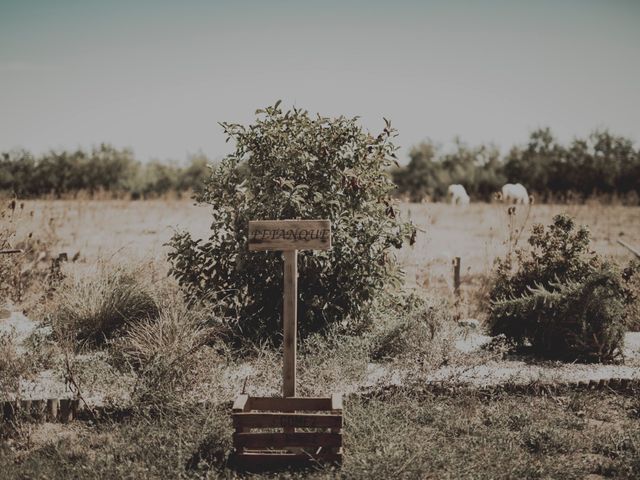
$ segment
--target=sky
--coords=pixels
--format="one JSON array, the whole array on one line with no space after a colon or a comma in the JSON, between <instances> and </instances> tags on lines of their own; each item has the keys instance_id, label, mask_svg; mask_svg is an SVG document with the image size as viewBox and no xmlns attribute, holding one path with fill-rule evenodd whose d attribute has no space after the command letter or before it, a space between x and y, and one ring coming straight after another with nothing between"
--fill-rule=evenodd
<instances>
[{"instance_id":1,"label":"sky","mask_svg":"<svg viewBox=\"0 0 640 480\"><path fill-rule=\"evenodd\" d=\"M376 134L384 127L382 116L390 119L399 132L400 157L406 159L410 147L428 138L447 147L456 135L471 144L492 142L505 151L512 145L525 143L532 129L549 126L562 142L603 127L640 143L640 0L537 0L413 1L409 0L237 1L0 0L0 151L23 147L37 154L53 149L87 148L105 141L119 147L131 147L139 159L182 159L199 152L216 160L231 151L218 121L249 123L255 118L255 110L282 100L285 107L295 106L326 115L360 116L363 126Z\"/></svg>"}]
</instances>

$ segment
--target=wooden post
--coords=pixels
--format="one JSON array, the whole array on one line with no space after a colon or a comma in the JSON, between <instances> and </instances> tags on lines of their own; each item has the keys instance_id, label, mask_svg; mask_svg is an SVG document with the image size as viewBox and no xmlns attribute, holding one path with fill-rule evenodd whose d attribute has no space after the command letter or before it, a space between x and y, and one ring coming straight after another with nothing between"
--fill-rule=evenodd
<instances>
[{"instance_id":1,"label":"wooden post","mask_svg":"<svg viewBox=\"0 0 640 480\"><path fill-rule=\"evenodd\" d=\"M454 293L458 298L460 295L460 273L461 261L460 257L455 257L453 261L454 279Z\"/></svg>"},{"instance_id":2,"label":"wooden post","mask_svg":"<svg viewBox=\"0 0 640 480\"><path fill-rule=\"evenodd\" d=\"M284 264L284 294L283 317L284 340L283 343L283 397L296 397L296 361L297 339L297 300L298 296L297 279L297 250L289 250L283 252Z\"/></svg>"}]
</instances>

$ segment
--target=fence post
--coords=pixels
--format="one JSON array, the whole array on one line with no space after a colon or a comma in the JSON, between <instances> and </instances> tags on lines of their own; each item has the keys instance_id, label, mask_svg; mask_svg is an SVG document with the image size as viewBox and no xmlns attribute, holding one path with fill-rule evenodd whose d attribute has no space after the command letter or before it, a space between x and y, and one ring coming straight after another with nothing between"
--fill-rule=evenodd
<instances>
[{"instance_id":1,"label":"fence post","mask_svg":"<svg viewBox=\"0 0 640 480\"><path fill-rule=\"evenodd\" d=\"M454 293L456 297L460 297L460 276L461 258L456 256L453 260L453 265L454 287Z\"/></svg>"}]
</instances>

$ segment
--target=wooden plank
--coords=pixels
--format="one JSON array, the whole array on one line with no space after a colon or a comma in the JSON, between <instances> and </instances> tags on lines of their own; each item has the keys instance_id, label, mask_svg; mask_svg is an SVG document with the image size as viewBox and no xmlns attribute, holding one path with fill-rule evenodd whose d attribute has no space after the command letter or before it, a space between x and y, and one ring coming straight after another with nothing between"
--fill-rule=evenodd
<instances>
[{"instance_id":1,"label":"wooden plank","mask_svg":"<svg viewBox=\"0 0 640 480\"><path fill-rule=\"evenodd\" d=\"M58 416L59 404L59 399L48 399L47 402L47 419L50 421L54 421L56 420Z\"/></svg>"},{"instance_id":2,"label":"wooden plank","mask_svg":"<svg viewBox=\"0 0 640 480\"><path fill-rule=\"evenodd\" d=\"M235 400L232 409L233 412L239 412L244 411L247 407L248 402L249 400L249 396L245 394L240 394Z\"/></svg>"},{"instance_id":3,"label":"wooden plank","mask_svg":"<svg viewBox=\"0 0 640 480\"><path fill-rule=\"evenodd\" d=\"M332 412L342 415L343 405L343 395L340 393L333 393L332 396ZM341 446L330 449L336 454L341 454ZM331 428L330 431L334 433L340 433L342 428Z\"/></svg>"},{"instance_id":4,"label":"wooden plank","mask_svg":"<svg viewBox=\"0 0 640 480\"><path fill-rule=\"evenodd\" d=\"M35 421L41 422L45 420L46 400L33 400L31 406L31 412L32 416L37 420Z\"/></svg>"},{"instance_id":5,"label":"wooden plank","mask_svg":"<svg viewBox=\"0 0 640 480\"><path fill-rule=\"evenodd\" d=\"M248 247L250 251L276 250L280 251L295 250L327 250L331 248L331 225L329 220L259 220L249 222L248 241Z\"/></svg>"},{"instance_id":6,"label":"wooden plank","mask_svg":"<svg viewBox=\"0 0 640 480\"><path fill-rule=\"evenodd\" d=\"M283 347L284 351L283 374L283 397L296 397L296 356L297 342L296 338L297 306L298 293L297 288L297 251L284 251L284 301L283 314L284 332Z\"/></svg>"},{"instance_id":7,"label":"wooden plank","mask_svg":"<svg viewBox=\"0 0 640 480\"><path fill-rule=\"evenodd\" d=\"M265 428L301 427L318 428L342 428L342 415L336 415L311 414L289 413L254 413L232 413L234 427Z\"/></svg>"},{"instance_id":8,"label":"wooden plank","mask_svg":"<svg viewBox=\"0 0 640 480\"><path fill-rule=\"evenodd\" d=\"M327 411L332 410L332 398L312 397L250 397L249 404L249 410L290 412L299 411Z\"/></svg>"},{"instance_id":9,"label":"wooden plank","mask_svg":"<svg viewBox=\"0 0 640 480\"><path fill-rule=\"evenodd\" d=\"M17 408L16 403L16 402L9 401L5 401L3 405L3 417L5 421L9 421L14 419Z\"/></svg>"},{"instance_id":10,"label":"wooden plank","mask_svg":"<svg viewBox=\"0 0 640 480\"><path fill-rule=\"evenodd\" d=\"M343 397L341 393L333 393L331 399L331 410L338 412L341 412L343 409Z\"/></svg>"},{"instance_id":11,"label":"wooden plank","mask_svg":"<svg viewBox=\"0 0 640 480\"><path fill-rule=\"evenodd\" d=\"M30 400L22 400L20 401L19 402L19 409L23 416L26 415L31 415L31 407L32 401Z\"/></svg>"},{"instance_id":12,"label":"wooden plank","mask_svg":"<svg viewBox=\"0 0 640 480\"><path fill-rule=\"evenodd\" d=\"M340 433L308 432L285 433L277 432L259 432L257 433L234 433L233 438L234 446L260 449L294 447L340 447L342 444L342 436Z\"/></svg>"},{"instance_id":13,"label":"wooden plank","mask_svg":"<svg viewBox=\"0 0 640 480\"><path fill-rule=\"evenodd\" d=\"M312 466L319 463L340 465L342 462L342 452L341 449L339 453L327 452L312 455L308 453L294 453L276 452L272 453L260 452L248 452L236 453L233 459L235 464L242 469L253 471L261 471L295 467L305 467Z\"/></svg>"},{"instance_id":14,"label":"wooden plank","mask_svg":"<svg viewBox=\"0 0 640 480\"><path fill-rule=\"evenodd\" d=\"M73 416L72 401L71 399L59 399L60 419L62 423L67 423L72 420L73 420Z\"/></svg>"}]
</instances>

